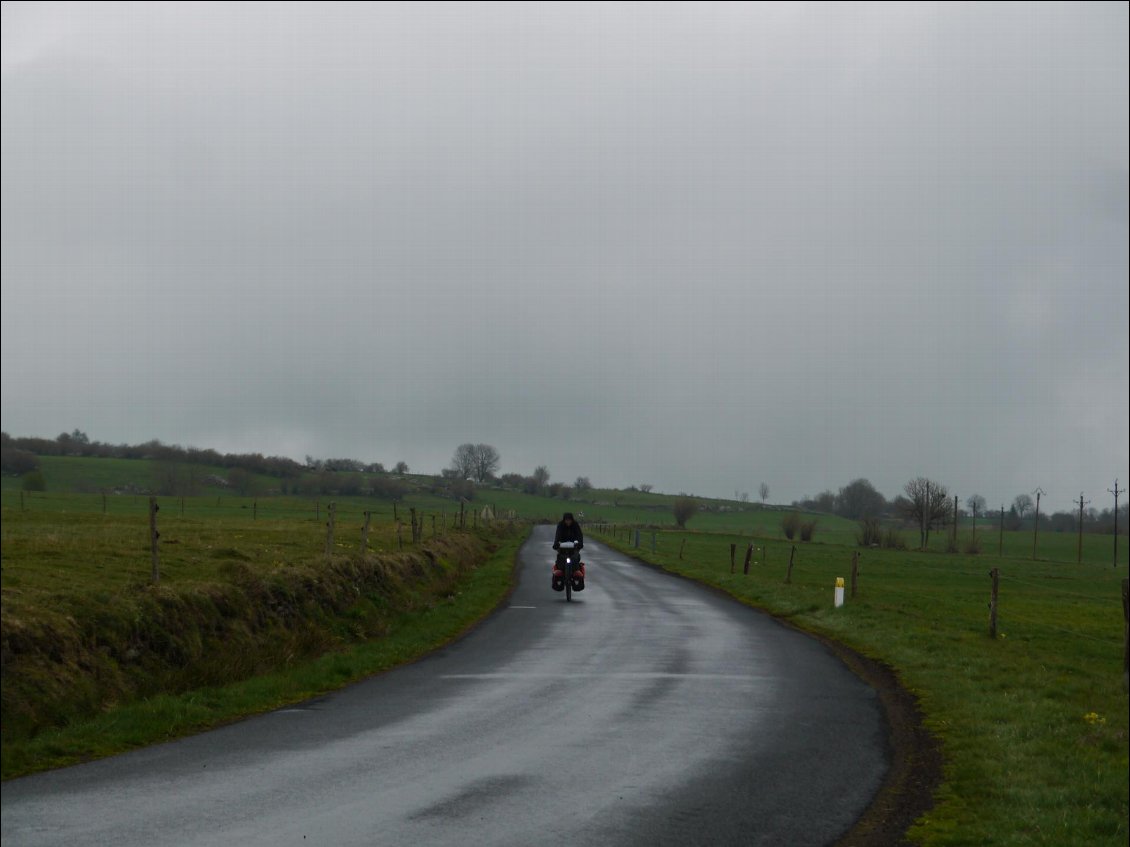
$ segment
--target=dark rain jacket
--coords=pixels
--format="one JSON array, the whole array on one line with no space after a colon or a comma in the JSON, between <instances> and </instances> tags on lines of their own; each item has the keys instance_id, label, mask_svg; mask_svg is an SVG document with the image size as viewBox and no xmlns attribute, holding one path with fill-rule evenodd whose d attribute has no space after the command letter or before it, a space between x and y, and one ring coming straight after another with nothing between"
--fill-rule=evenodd
<instances>
[{"instance_id":1,"label":"dark rain jacket","mask_svg":"<svg viewBox=\"0 0 1130 847\"><path fill-rule=\"evenodd\" d=\"M567 526L563 520L557 524L555 537L553 545L553 549L557 549L562 542L574 542L578 548L583 547L583 533L578 522L574 519L571 526Z\"/></svg>"}]
</instances>

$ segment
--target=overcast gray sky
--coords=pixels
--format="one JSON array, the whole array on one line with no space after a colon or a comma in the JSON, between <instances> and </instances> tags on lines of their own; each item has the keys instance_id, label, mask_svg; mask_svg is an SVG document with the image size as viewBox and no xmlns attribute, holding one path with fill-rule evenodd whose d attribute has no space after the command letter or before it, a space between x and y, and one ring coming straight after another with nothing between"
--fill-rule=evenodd
<instances>
[{"instance_id":1,"label":"overcast gray sky","mask_svg":"<svg viewBox=\"0 0 1130 847\"><path fill-rule=\"evenodd\" d=\"M148 441L294 456L350 457L438 472L464 440L494 444L506 471L528 473L544 462L555 479L728 496L767 482L777 503L867 477L889 497L919 474L997 503L1042 486L1057 509L1084 491L1099 507L1128 468L1128 4L537 5L133 4L3 3L2 429L14 435L53 435L76 428L109 443Z\"/></svg>"}]
</instances>

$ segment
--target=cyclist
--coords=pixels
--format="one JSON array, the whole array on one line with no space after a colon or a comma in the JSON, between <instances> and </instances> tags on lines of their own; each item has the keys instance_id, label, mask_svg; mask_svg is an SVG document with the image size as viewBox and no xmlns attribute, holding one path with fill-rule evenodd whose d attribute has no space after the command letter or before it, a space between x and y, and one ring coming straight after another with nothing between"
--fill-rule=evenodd
<instances>
[{"instance_id":1,"label":"cyclist","mask_svg":"<svg viewBox=\"0 0 1130 847\"><path fill-rule=\"evenodd\" d=\"M563 584L559 582L563 576L561 565L563 564L560 549L561 542L570 542L574 544L574 551L579 557L579 552L583 546L583 531L571 512L565 512L561 521L557 525L552 549L559 551L557 559L553 572L553 586L555 590L562 590ZM580 563L574 573L574 590L583 590L585 572L583 563Z\"/></svg>"}]
</instances>

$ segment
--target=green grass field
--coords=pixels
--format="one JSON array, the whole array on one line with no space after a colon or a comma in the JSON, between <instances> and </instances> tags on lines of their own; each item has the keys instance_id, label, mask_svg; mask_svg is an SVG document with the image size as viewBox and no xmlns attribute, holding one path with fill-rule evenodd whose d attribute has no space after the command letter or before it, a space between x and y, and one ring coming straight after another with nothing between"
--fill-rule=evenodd
<instances>
[{"instance_id":1,"label":"green grass field","mask_svg":"<svg viewBox=\"0 0 1130 847\"><path fill-rule=\"evenodd\" d=\"M946 767L936 806L910 833L915 841L930 845L999 844L1122 844L1128 833L1128 703L1122 680L1123 617L1119 583L1126 573L1127 539L1120 538L1119 567L1111 568L1113 536L1084 535L1082 564L1076 564L1076 535L1042 531L1034 560L1031 530L1002 535L981 523L979 555L946 554L947 535L935 531L928 552L859 549L854 522L819 514L815 541L797 544L791 584L784 584L791 546L781 534L782 509L710 500L684 531L675 530L669 495L596 490L573 502L484 487L465 508L468 527L479 524L483 507L526 520L556 520L566 509L582 516L590 535L606 522L605 539L631 553L719 588L894 667L904 685L919 697L929 727L941 741ZM48 491L21 495L18 480L3 480L4 617L36 609L87 608L119 595L146 590L150 569L146 495L67 492L60 479L84 489L101 473L105 488L147 485L153 471L143 460L60 459L44 463ZM512 542L453 597L398 620L385 637L342 646L321 657L251 679L133 704L44 733L17 749L6 744L5 775L165 738L325 690L402 660L456 634L504 593L516 541ZM329 497L242 497L216 489L192 498L160 497L162 586L220 582L248 569L268 573L309 566L323 557ZM365 509L373 513L369 549L388 554L400 549L395 520L407 523L413 507L422 522L425 541L454 525L460 504L425 492L426 478L406 477L410 490L401 502L362 497L336 498L335 555L356 556ZM848 578L854 552L860 552L859 594L840 609L831 608L835 577ZM989 569L1000 568L999 638L988 638ZM749 576L740 573L746 545L758 547ZM730 575L730 543L737 546L737 574ZM963 524L957 544L963 550L972 532ZM903 530L907 544L917 541L910 529Z\"/></svg>"},{"instance_id":2,"label":"green grass field","mask_svg":"<svg viewBox=\"0 0 1130 847\"><path fill-rule=\"evenodd\" d=\"M409 529L397 536L390 502L373 518L367 556L360 556L361 504L343 504L337 515L332 560L325 557L327 506L286 499L255 504L230 498L186 498L182 517L179 498L160 499L160 585L151 585L147 497L108 496L105 514L101 495L44 493L30 496L6 490L2 509L4 670L3 778L11 777L167 739L320 693L411 659L452 639L495 607L510 587L514 555L526 531L500 524L460 532L426 521L421 542L413 545Z\"/></svg>"},{"instance_id":3,"label":"green grass field","mask_svg":"<svg viewBox=\"0 0 1130 847\"><path fill-rule=\"evenodd\" d=\"M564 500L486 486L476 490L476 499L466 508L477 511L490 504L500 515L512 512L518 517L530 520L557 520L563 511L575 511L585 523L605 522L644 527L675 528L671 508L674 496L651 492L592 489L579 498ZM109 459L46 456L39 459L49 490L24 497L25 507L53 510L101 511L101 491L150 488L161 469L151 460ZM251 480L259 495L242 497L229 490L202 485L198 496L184 498L186 516L210 519L238 515L256 508L259 517L291 521L308 517L314 525L324 522L327 503L336 499L341 517L360 524L362 511L372 510L376 521L392 522L394 508L390 500L362 497L291 497L266 494L279 488L280 480L258 475ZM688 524L695 531L731 533L738 537L783 537L779 524L789 508L697 497L704 507ZM983 558L994 557L1002 550L1005 557L1032 558L1033 530L999 532L984 517L978 521L976 536ZM455 501L425 493L431 478L409 474L402 478L408 490L400 517L407 521L407 509L413 506L431 516L451 518L460 508ZM815 545L855 545L858 524L833 515L803 513L804 519L817 521ZM1040 531L1036 559L1052 561L1076 562L1077 535L1053 532L1045 528ZM1085 534L1083 538L1083 562L1112 564L1113 536ZM106 508L110 513L135 514L146 510L146 497L139 494L106 494ZM0 476L0 489L5 507L19 508L21 479ZM949 544L948 532L937 530L931 533L929 549L943 552ZM160 497L164 516L180 512L181 497ZM964 551L973 534L968 518L961 524L957 546ZM194 471L198 480L210 475L226 477L226 469L198 466ZM916 530L902 527L898 530L909 547L918 547ZM1120 537L1119 565L1127 563L1130 544L1124 536Z\"/></svg>"},{"instance_id":4,"label":"green grass field","mask_svg":"<svg viewBox=\"0 0 1130 847\"><path fill-rule=\"evenodd\" d=\"M633 532L605 538L618 547L671 570L718 587L745 601L892 665L905 686L919 697L928 723L943 745L945 776L934 809L910 831L913 839L927 845L1122 845L1128 833L1128 713L1122 673L1123 649L1122 570L1107 566L993 557L864 550L861 554L857 597L836 610L832 604L836 576L850 580L852 548L798 543L791 584L785 584L791 544L762 539L749 576L741 574L746 545L729 536L694 532L659 532L653 554L649 532L635 549ZM998 639L988 638L989 568L1000 570ZM730 575L730 543L738 542L736 574Z\"/></svg>"}]
</instances>

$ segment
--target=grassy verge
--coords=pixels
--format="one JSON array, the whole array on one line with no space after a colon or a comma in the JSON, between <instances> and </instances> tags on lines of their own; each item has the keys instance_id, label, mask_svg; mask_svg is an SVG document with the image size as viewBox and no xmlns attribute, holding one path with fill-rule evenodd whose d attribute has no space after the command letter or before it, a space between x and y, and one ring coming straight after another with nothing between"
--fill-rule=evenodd
<instances>
[{"instance_id":1,"label":"grassy verge","mask_svg":"<svg viewBox=\"0 0 1130 847\"><path fill-rule=\"evenodd\" d=\"M189 734L331 691L364 677L413 660L460 636L498 606L512 585L515 556L526 534L512 533L493 543L498 546L485 562L460 572L454 580L441 582L442 592L436 595L432 583L404 604L409 611L393 611L381 618L381 636L350 643L348 639L358 625L356 607L340 617L344 625L336 646L316 658L283 660L277 669L232 683L201 686L178 694L157 694L108 709L92 717L74 717L61 726L52 727L21 737L4 738L1 774L4 779L107 755Z\"/></svg>"},{"instance_id":2,"label":"grassy verge","mask_svg":"<svg viewBox=\"0 0 1130 847\"><path fill-rule=\"evenodd\" d=\"M926 845L1125 845L1130 805L1127 778L1129 759L1127 696L1122 683L1123 616L1120 597L1121 569L1018 559L867 550L861 554L858 595L839 609L833 607L834 578L844 576L850 596L851 547L799 544L790 585L785 580L791 545L761 539L748 577L741 572L748 538L738 544L736 574L730 575L730 536L669 532L658 536L656 550L630 548L621 540L603 539L628 553L708 584L894 667L903 685L919 698L929 728L942 742L945 774L932 810L909 830L910 839ZM989 568L1000 568L999 638L988 638Z\"/></svg>"}]
</instances>

